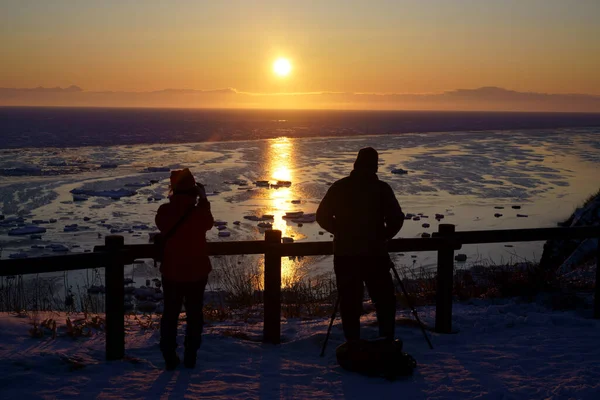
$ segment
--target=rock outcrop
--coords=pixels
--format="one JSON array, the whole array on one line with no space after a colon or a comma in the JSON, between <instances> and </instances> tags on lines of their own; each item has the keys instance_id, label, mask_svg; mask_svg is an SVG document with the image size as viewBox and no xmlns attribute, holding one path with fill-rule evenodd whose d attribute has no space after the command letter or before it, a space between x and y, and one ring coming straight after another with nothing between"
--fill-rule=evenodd
<instances>
[{"instance_id":1,"label":"rock outcrop","mask_svg":"<svg viewBox=\"0 0 600 400\"><path fill-rule=\"evenodd\" d=\"M551 240L546 242L540 263L540 267L545 270L554 271L559 275L566 274L582 264L586 263L595 258L598 245L598 238L589 238L587 239ZM559 225L569 227L582 226L596 226L600 225L600 190L585 203L583 207L576 209L572 216L564 223Z\"/></svg>"}]
</instances>

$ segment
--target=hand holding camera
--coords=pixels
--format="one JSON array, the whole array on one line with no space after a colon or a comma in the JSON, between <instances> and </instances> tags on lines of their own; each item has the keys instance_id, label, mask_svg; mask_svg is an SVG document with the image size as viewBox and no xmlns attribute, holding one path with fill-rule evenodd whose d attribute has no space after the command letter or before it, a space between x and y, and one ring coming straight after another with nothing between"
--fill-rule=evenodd
<instances>
[{"instance_id":1,"label":"hand holding camera","mask_svg":"<svg viewBox=\"0 0 600 400\"><path fill-rule=\"evenodd\" d=\"M206 200L207 198L205 187L202 183L197 182L196 185L196 189L198 194L199 200Z\"/></svg>"}]
</instances>

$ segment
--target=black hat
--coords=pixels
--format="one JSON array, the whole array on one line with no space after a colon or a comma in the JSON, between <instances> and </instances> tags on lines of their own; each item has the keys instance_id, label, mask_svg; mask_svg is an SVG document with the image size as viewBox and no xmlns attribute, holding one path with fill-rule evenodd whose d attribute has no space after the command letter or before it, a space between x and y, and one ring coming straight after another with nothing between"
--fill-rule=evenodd
<instances>
[{"instance_id":1,"label":"black hat","mask_svg":"<svg viewBox=\"0 0 600 400\"><path fill-rule=\"evenodd\" d=\"M368 147L360 150L358 154L357 158L354 164L354 169L356 170L367 171L371 172L376 173L378 169L378 154L376 150L372 147Z\"/></svg>"}]
</instances>

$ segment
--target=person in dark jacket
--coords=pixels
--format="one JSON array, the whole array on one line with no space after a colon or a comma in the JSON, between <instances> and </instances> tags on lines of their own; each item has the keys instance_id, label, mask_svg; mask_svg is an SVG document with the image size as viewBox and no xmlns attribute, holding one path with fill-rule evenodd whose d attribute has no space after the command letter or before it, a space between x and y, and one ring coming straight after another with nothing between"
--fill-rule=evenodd
<instances>
[{"instance_id":1,"label":"person in dark jacket","mask_svg":"<svg viewBox=\"0 0 600 400\"><path fill-rule=\"evenodd\" d=\"M160 206L156 215L155 222L161 233L165 235L175 227L175 232L167 238L160 270L162 274L162 283L164 294L164 308L160 328L161 335L160 344L167 370L174 370L181 361L176 353L177 343L176 339L179 316L184 303L187 317L184 358L184 365L189 368L195 368L197 352L200 346L203 323L203 297L209 274L212 268L207 251L206 232L212 228L214 221L203 186L196 183L191 171L187 169L172 171L170 178L172 192L168 203Z\"/></svg>"},{"instance_id":2,"label":"person in dark jacket","mask_svg":"<svg viewBox=\"0 0 600 400\"><path fill-rule=\"evenodd\" d=\"M378 162L378 152L371 147L360 149L350 176L337 181L331 186L318 207L316 218L320 226L334 235L334 268L340 300L341 315L344 334L347 341L360 340L360 318L365 284L371 298L375 304L380 336L393 341L395 333L395 292L390 270L390 261L386 246L386 242L397 234L403 225L404 215L391 187L377 178Z\"/></svg>"}]
</instances>

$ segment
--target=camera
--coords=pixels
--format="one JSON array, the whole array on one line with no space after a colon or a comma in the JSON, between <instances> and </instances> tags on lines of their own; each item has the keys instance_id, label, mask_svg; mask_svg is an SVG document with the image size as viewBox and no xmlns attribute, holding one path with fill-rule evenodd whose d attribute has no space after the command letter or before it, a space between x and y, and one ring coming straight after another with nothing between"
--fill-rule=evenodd
<instances>
[{"instance_id":1,"label":"camera","mask_svg":"<svg viewBox=\"0 0 600 400\"><path fill-rule=\"evenodd\" d=\"M202 183L197 182L196 185L196 190L199 197L199 199L206 199L207 197L205 187Z\"/></svg>"}]
</instances>

